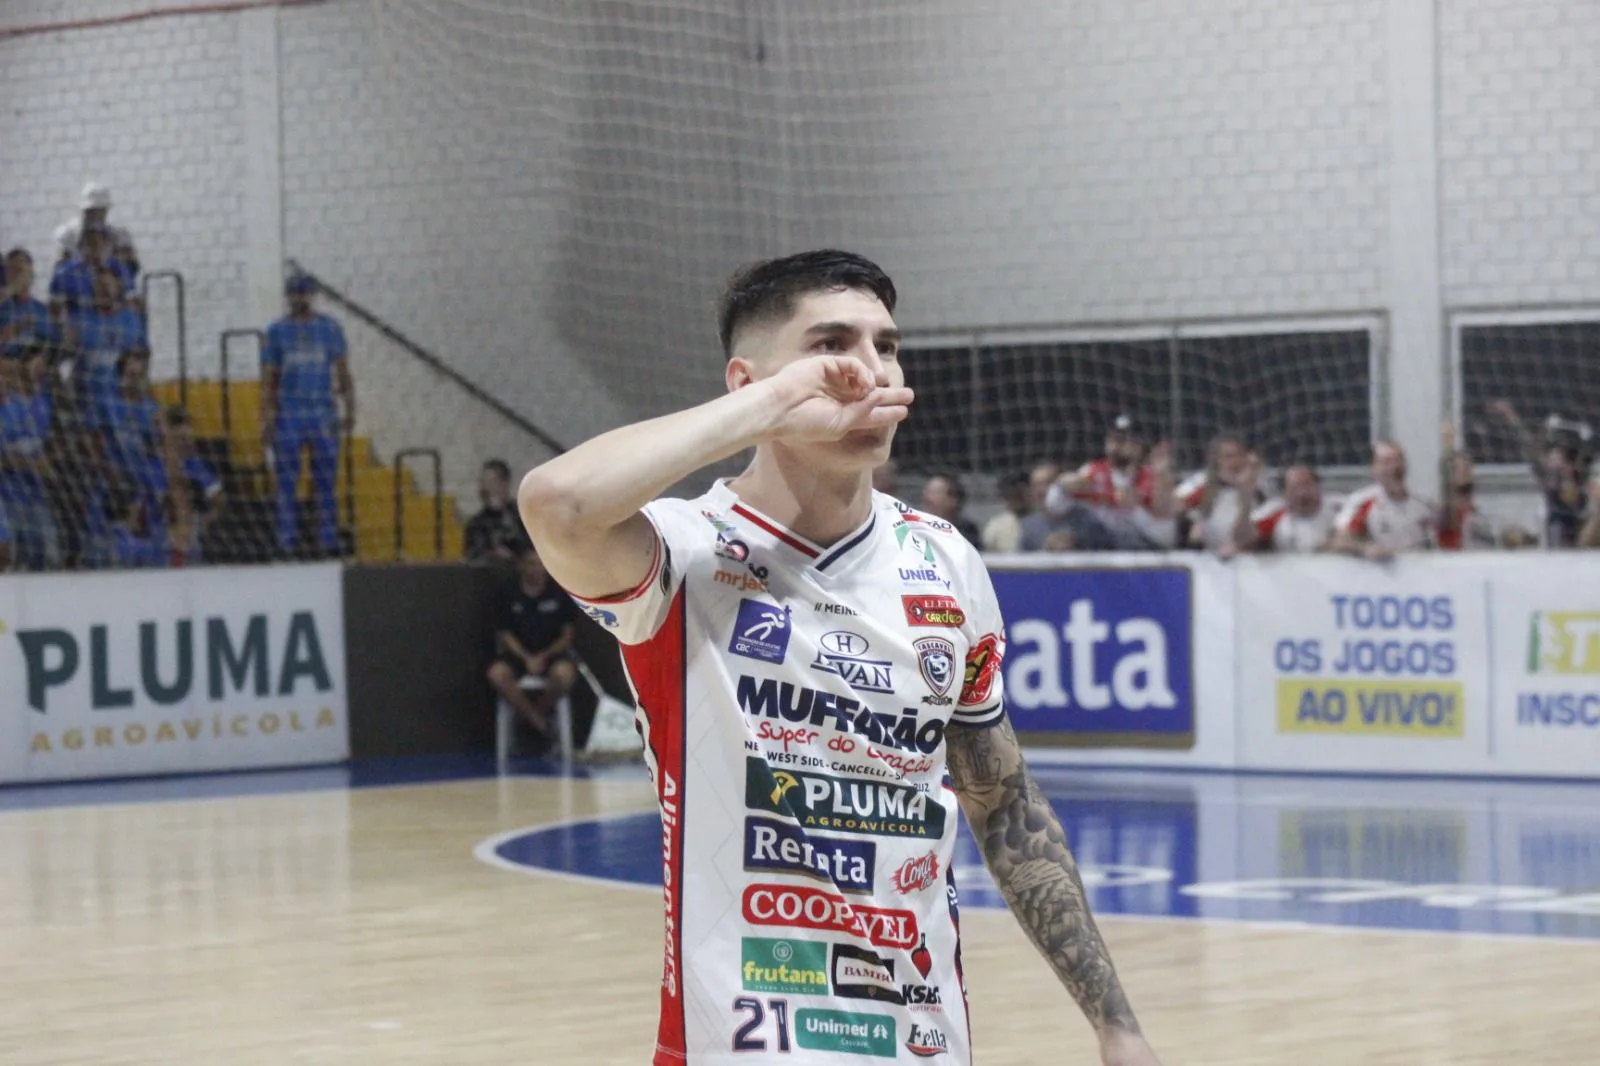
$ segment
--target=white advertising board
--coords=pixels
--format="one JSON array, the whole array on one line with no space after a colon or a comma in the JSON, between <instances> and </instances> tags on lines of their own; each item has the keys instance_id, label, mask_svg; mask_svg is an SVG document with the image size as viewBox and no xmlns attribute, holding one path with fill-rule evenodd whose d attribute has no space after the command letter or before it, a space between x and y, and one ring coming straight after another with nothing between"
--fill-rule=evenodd
<instances>
[{"instance_id":1,"label":"white advertising board","mask_svg":"<svg viewBox=\"0 0 1600 1066\"><path fill-rule=\"evenodd\" d=\"M1490 770L1488 632L1481 558L1406 557L1384 564L1343 557L1240 559L1236 570L1240 765L1264 769L1473 773Z\"/></svg>"},{"instance_id":2,"label":"white advertising board","mask_svg":"<svg viewBox=\"0 0 1600 1066\"><path fill-rule=\"evenodd\" d=\"M1533 775L1600 776L1600 561L1558 557L1509 559L1490 574L1488 600L1494 623L1489 651L1494 679L1491 748L1495 763L1510 772Z\"/></svg>"},{"instance_id":3,"label":"white advertising board","mask_svg":"<svg viewBox=\"0 0 1600 1066\"><path fill-rule=\"evenodd\" d=\"M349 752L341 569L338 564L21 576L0 583L0 780L16 781L125 776L324 763L344 759Z\"/></svg>"}]
</instances>

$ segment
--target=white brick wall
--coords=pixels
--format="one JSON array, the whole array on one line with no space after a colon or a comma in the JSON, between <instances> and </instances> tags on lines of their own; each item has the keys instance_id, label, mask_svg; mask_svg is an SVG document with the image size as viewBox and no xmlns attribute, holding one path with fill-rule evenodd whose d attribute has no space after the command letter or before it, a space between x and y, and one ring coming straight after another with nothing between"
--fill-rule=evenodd
<instances>
[{"instance_id":1,"label":"white brick wall","mask_svg":"<svg viewBox=\"0 0 1600 1066\"><path fill-rule=\"evenodd\" d=\"M1441 123L1440 133L1443 281L1447 305L1600 301L1600 63L1600 5L1590 0L1452 0L1440 6Z\"/></svg>"}]
</instances>

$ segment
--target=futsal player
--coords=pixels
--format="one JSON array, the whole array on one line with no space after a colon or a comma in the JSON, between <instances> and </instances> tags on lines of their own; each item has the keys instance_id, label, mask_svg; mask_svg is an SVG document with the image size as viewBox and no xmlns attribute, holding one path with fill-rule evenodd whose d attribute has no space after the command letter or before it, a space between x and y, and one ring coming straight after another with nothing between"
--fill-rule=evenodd
<instances>
[{"instance_id":1,"label":"futsal player","mask_svg":"<svg viewBox=\"0 0 1600 1066\"><path fill-rule=\"evenodd\" d=\"M735 276L720 306L727 395L691 409L605 433L528 473L518 493L522 517L552 576L621 641L662 817L665 954L655 1066L720 1066L737 1062L860 1063L864 1058L971 1064L952 859L960 805L1013 912L1095 1029L1107 1066L1155 1064L1094 922L1062 828L1026 767L1003 705L1004 625L982 560L953 526L871 490L870 472L882 463L913 398L900 363L894 284L875 264L848 252L818 251L759 264ZM754 447L747 469L694 501L656 497L694 471Z\"/></svg>"},{"instance_id":2,"label":"futsal player","mask_svg":"<svg viewBox=\"0 0 1600 1066\"><path fill-rule=\"evenodd\" d=\"M287 555L296 548L298 523L297 504L303 453L309 452L313 491L317 512L317 541L323 555L338 554L335 494L340 429L349 430L354 422L355 398L345 336L337 321L315 311L311 302L317 286L312 278L299 274L289 277L285 288L290 313L269 325L261 354L261 420L264 450L272 459L277 488L276 526L279 549ZM335 404L336 391L344 410L341 418Z\"/></svg>"}]
</instances>

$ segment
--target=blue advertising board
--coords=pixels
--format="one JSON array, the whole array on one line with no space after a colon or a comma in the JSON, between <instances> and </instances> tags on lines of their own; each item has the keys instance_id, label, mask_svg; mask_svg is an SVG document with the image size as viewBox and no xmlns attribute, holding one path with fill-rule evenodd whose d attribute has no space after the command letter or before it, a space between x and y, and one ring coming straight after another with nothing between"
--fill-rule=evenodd
<instances>
[{"instance_id":1,"label":"blue advertising board","mask_svg":"<svg viewBox=\"0 0 1600 1066\"><path fill-rule=\"evenodd\" d=\"M1029 571L994 570L991 574L1007 629L1008 646L1004 663L1006 701L1015 729L1035 743L1183 748L1193 747L1195 724L1193 665L1193 575L1183 566Z\"/></svg>"}]
</instances>

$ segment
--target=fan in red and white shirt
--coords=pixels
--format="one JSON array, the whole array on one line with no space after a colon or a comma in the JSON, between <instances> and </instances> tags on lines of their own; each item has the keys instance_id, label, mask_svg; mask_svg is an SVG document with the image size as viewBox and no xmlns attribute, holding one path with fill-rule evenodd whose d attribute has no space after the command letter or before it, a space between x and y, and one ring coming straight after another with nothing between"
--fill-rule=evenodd
<instances>
[{"instance_id":1,"label":"fan in red and white shirt","mask_svg":"<svg viewBox=\"0 0 1600 1066\"><path fill-rule=\"evenodd\" d=\"M1387 558L1397 553L1432 548L1436 542L1437 514L1432 504L1410 494L1406 481L1406 456L1398 444L1384 440L1374 447L1372 468L1375 482L1348 497L1336 520L1335 550L1376 559Z\"/></svg>"},{"instance_id":2,"label":"fan in red and white shirt","mask_svg":"<svg viewBox=\"0 0 1600 1066\"><path fill-rule=\"evenodd\" d=\"M1078 470L1062 476L1045 496L1044 510L1060 516L1075 503L1090 507L1119 548L1172 548L1176 534L1173 521L1170 446L1163 441L1147 449L1130 416L1119 415L1107 431L1104 456L1084 464Z\"/></svg>"},{"instance_id":3,"label":"fan in red and white shirt","mask_svg":"<svg viewBox=\"0 0 1600 1066\"><path fill-rule=\"evenodd\" d=\"M1265 501L1257 486L1262 467L1259 457L1248 451L1240 438L1230 433L1220 433L1208 444L1206 468L1188 477L1175 491L1176 505L1189 521L1188 540L1190 544L1229 558L1243 548L1241 532L1247 526L1252 510Z\"/></svg>"},{"instance_id":4,"label":"fan in red and white shirt","mask_svg":"<svg viewBox=\"0 0 1600 1066\"><path fill-rule=\"evenodd\" d=\"M1250 549L1260 552L1305 553L1326 550L1332 542L1338 506L1336 501L1324 497L1318 475L1312 467L1303 464L1289 467L1284 473L1284 495L1258 507L1250 515Z\"/></svg>"}]
</instances>

